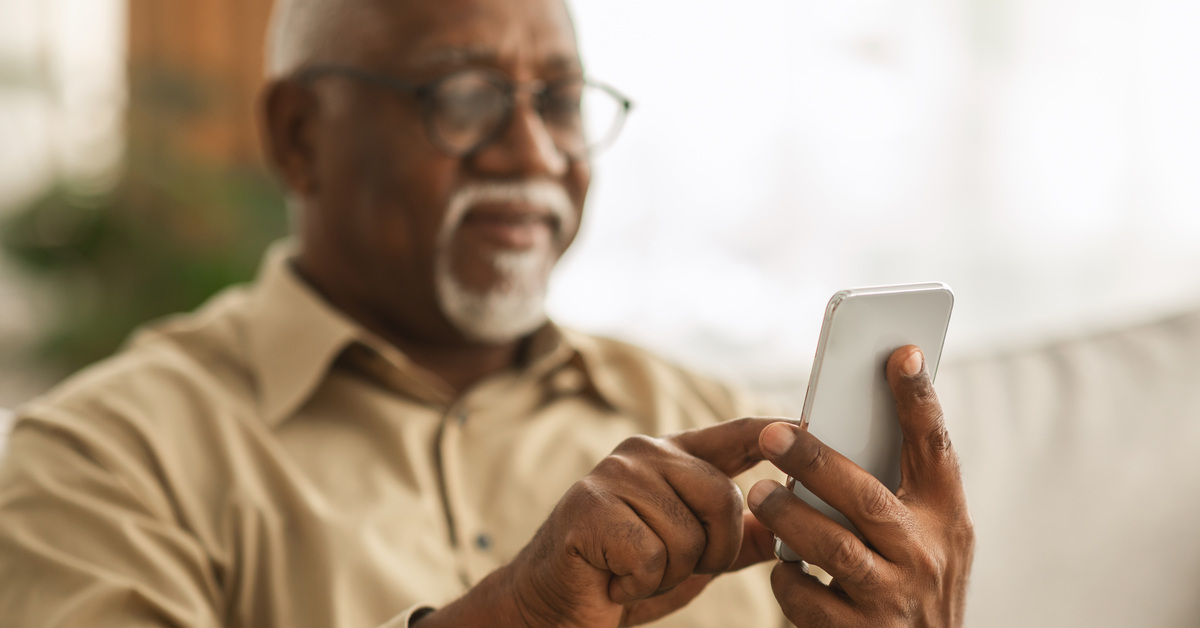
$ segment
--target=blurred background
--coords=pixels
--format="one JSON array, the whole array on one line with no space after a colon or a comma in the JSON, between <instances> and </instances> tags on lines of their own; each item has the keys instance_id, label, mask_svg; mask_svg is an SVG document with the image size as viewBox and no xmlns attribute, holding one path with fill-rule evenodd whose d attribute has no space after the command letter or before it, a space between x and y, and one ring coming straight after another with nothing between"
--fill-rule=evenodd
<instances>
[{"instance_id":1,"label":"blurred background","mask_svg":"<svg viewBox=\"0 0 1200 628\"><path fill-rule=\"evenodd\" d=\"M191 308L227 284L251 279L264 246L287 231L281 194L262 166L257 147L254 100L261 78L263 32L270 10L270 2L115 0L0 0L0 132L5 138L0 151L0 406L13 406L77 368L110 353L138 322Z\"/></svg>"},{"instance_id":2,"label":"blurred background","mask_svg":"<svg viewBox=\"0 0 1200 628\"><path fill-rule=\"evenodd\" d=\"M1200 539L1194 532L1200 477L1196 342L1187 320L1042 350L1043 341L1084 336L1200 307L1200 4L1192 0L570 0L588 73L633 97L636 107L617 144L599 158L583 231L554 278L549 306L562 323L640 343L694 368L800 398L828 296L844 287L939 280L953 285L958 301L944 355L961 366L940 379L955 425L980 538L969 611L973 625L1197 625ZM270 0L0 0L0 377L0 408L17 405L72 371L111 352L138 322L193 307L226 284L251 279L265 244L287 232L281 195L259 158L254 109Z\"/></svg>"},{"instance_id":3,"label":"blurred background","mask_svg":"<svg viewBox=\"0 0 1200 628\"><path fill-rule=\"evenodd\" d=\"M555 276L550 309L566 324L639 342L700 370L786 391L805 376L827 297L843 287L928 280L948 281L959 295L947 357L1114 325L1189 305L1200 293L1200 72L1200 4L1186 0L851 0L847 1L573 0L588 72L633 96L637 106L618 143L600 158L583 234ZM0 405L14 405L69 371L110 352L136 322L193 306L224 284L251 278L263 244L287 231L280 198L258 155L254 108L269 0L0 0L0 259Z\"/></svg>"},{"instance_id":4,"label":"blurred background","mask_svg":"<svg viewBox=\"0 0 1200 628\"><path fill-rule=\"evenodd\" d=\"M625 89L638 103L624 135L602 160L585 236L562 270L552 301L556 312L582 326L632 338L682 359L764 382L808 371L826 300L836 291L851 286L935 280L950 283L958 295L946 357L1115 325L1195 302L1200 298L1200 42L1200 4L1190 0L902 0L687 2L609 0L574 3L588 71Z\"/></svg>"}]
</instances>

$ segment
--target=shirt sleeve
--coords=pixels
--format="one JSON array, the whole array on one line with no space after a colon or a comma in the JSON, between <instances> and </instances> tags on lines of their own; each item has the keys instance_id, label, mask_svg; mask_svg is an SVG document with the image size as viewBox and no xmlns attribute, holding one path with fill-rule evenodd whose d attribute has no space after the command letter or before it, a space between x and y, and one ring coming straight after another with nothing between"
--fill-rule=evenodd
<instances>
[{"instance_id":1,"label":"shirt sleeve","mask_svg":"<svg viewBox=\"0 0 1200 628\"><path fill-rule=\"evenodd\" d=\"M35 420L18 421L8 443L8 454L0 466L0 614L6 625L71 627L98 626L181 626L204 628L220 626L221 590L201 544L173 521L167 504L134 488L138 482L103 464L104 456L68 430Z\"/></svg>"}]
</instances>

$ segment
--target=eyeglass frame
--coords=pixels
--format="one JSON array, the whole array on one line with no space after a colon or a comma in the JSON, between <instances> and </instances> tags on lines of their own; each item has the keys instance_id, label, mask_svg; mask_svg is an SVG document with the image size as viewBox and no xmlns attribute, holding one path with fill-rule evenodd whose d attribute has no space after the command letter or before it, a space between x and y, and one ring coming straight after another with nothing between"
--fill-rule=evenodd
<instances>
[{"instance_id":1,"label":"eyeglass frame","mask_svg":"<svg viewBox=\"0 0 1200 628\"><path fill-rule=\"evenodd\" d=\"M534 109L545 126L546 122L536 100L545 94L548 88L566 79L548 81L536 80L521 82L512 81L501 72L487 68L466 68L450 72L426 83L416 84L393 77L347 65L323 63L310 65L300 69L292 76L293 80L306 84L327 76L340 76L390 91L415 97L421 107L426 136L439 150L451 157L467 157L492 143L506 131L511 124L516 107L516 93L527 90L535 100ZM506 114L493 130L483 136L476 144L465 150L457 150L447 144L436 129L433 119L436 102L433 95L443 82L467 72L476 72L500 79L493 83L503 86L508 105ZM595 144L585 145L582 154L574 155L554 142L555 147L568 158L575 159L591 156L610 145L620 133L634 104L632 100L611 86L583 77L573 77L569 80L580 80L582 86L600 89L614 98L619 106L615 123L605 138Z\"/></svg>"}]
</instances>

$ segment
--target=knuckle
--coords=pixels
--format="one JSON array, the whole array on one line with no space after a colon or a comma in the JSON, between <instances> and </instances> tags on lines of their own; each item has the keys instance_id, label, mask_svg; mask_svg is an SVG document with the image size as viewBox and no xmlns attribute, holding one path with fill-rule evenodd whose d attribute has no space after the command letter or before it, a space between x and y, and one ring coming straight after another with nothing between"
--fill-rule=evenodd
<instances>
[{"instance_id":1,"label":"knuckle","mask_svg":"<svg viewBox=\"0 0 1200 628\"><path fill-rule=\"evenodd\" d=\"M738 454L738 467L744 469L748 468L761 458L757 443L757 436L762 427L762 418L741 418L735 420L737 434L752 433L754 437L744 437L735 439Z\"/></svg>"},{"instance_id":2,"label":"knuckle","mask_svg":"<svg viewBox=\"0 0 1200 628\"><path fill-rule=\"evenodd\" d=\"M927 377L919 377L913 380L913 384L910 389L913 396L918 403L927 404L937 404L938 402L936 391L931 380Z\"/></svg>"},{"instance_id":3,"label":"knuckle","mask_svg":"<svg viewBox=\"0 0 1200 628\"><path fill-rule=\"evenodd\" d=\"M921 382L914 382L912 386L908 389L905 401L908 407L919 414L930 414L935 413L940 414L941 410L940 402L936 392L931 382L927 380Z\"/></svg>"},{"instance_id":4,"label":"knuckle","mask_svg":"<svg viewBox=\"0 0 1200 628\"><path fill-rule=\"evenodd\" d=\"M593 470L590 476L595 477L605 477L626 478L637 474L639 465L634 458L623 453L614 452L600 461Z\"/></svg>"},{"instance_id":5,"label":"knuckle","mask_svg":"<svg viewBox=\"0 0 1200 628\"><path fill-rule=\"evenodd\" d=\"M847 568L850 567L859 560L852 543L849 538L843 535L838 538L830 547L830 560L835 563Z\"/></svg>"},{"instance_id":6,"label":"knuckle","mask_svg":"<svg viewBox=\"0 0 1200 628\"><path fill-rule=\"evenodd\" d=\"M911 565L915 575L919 579L937 581L941 579L941 575L945 568L945 562L937 552L930 551L926 549L914 553L911 558Z\"/></svg>"},{"instance_id":7,"label":"knuckle","mask_svg":"<svg viewBox=\"0 0 1200 628\"><path fill-rule=\"evenodd\" d=\"M689 543L680 548L680 560L685 564L692 567L694 570L704 556L707 549L707 543L701 534L701 538L695 538Z\"/></svg>"},{"instance_id":8,"label":"knuckle","mask_svg":"<svg viewBox=\"0 0 1200 628\"><path fill-rule=\"evenodd\" d=\"M552 514L557 525L574 537L591 537L595 531L621 519L617 506L618 503L607 489L593 479L584 477L569 489Z\"/></svg>"},{"instance_id":9,"label":"knuckle","mask_svg":"<svg viewBox=\"0 0 1200 628\"><path fill-rule=\"evenodd\" d=\"M657 584L669 563L669 555L665 546L660 542L646 538L649 535L641 534L636 542L639 549L640 561L640 570L653 580L656 590Z\"/></svg>"},{"instance_id":10,"label":"knuckle","mask_svg":"<svg viewBox=\"0 0 1200 628\"><path fill-rule=\"evenodd\" d=\"M611 543L603 553L610 569L617 575L630 576L640 583L652 582L656 589L658 580L656 576L662 573L668 561L667 550L657 537L650 533L637 522L627 521L607 526L600 536Z\"/></svg>"},{"instance_id":11,"label":"knuckle","mask_svg":"<svg viewBox=\"0 0 1200 628\"><path fill-rule=\"evenodd\" d=\"M872 482L865 488L862 499L862 514L871 521L889 521L897 518L898 504L896 497L884 486L876 482Z\"/></svg>"},{"instance_id":12,"label":"knuckle","mask_svg":"<svg viewBox=\"0 0 1200 628\"><path fill-rule=\"evenodd\" d=\"M951 451L952 447L952 443L949 432L945 425L940 409L934 418L937 426L930 433L927 438L927 445L934 454L944 455Z\"/></svg>"},{"instance_id":13,"label":"knuckle","mask_svg":"<svg viewBox=\"0 0 1200 628\"><path fill-rule=\"evenodd\" d=\"M746 416L725 421L722 425L727 425L734 433L751 432L756 436L766 424L779 421L790 421L794 420L784 417L760 416Z\"/></svg>"},{"instance_id":14,"label":"knuckle","mask_svg":"<svg viewBox=\"0 0 1200 628\"><path fill-rule=\"evenodd\" d=\"M717 514L720 516L724 516L729 524L740 524L742 514L744 507L744 496L736 484L730 480L725 480L725 490L714 501L718 507Z\"/></svg>"},{"instance_id":15,"label":"knuckle","mask_svg":"<svg viewBox=\"0 0 1200 628\"><path fill-rule=\"evenodd\" d=\"M685 470L689 477L697 478L707 482L718 481L731 482L728 477L712 464L704 460L697 458L689 456L675 460L674 464L678 465L681 469Z\"/></svg>"},{"instance_id":16,"label":"knuckle","mask_svg":"<svg viewBox=\"0 0 1200 628\"><path fill-rule=\"evenodd\" d=\"M614 451L614 454L637 455L656 452L662 449L662 444L660 440L646 435L636 435L626 439L620 443Z\"/></svg>"},{"instance_id":17,"label":"knuckle","mask_svg":"<svg viewBox=\"0 0 1200 628\"><path fill-rule=\"evenodd\" d=\"M839 571L845 574L851 581L864 582L868 580L873 566L873 561L868 553L862 551L852 536L847 533L838 536L831 544L828 551L829 560L832 565L837 565Z\"/></svg>"},{"instance_id":18,"label":"knuckle","mask_svg":"<svg viewBox=\"0 0 1200 628\"><path fill-rule=\"evenodd\" d=\"M648 496L649 501L657 512L662 514L674 526L686 529L699 528L700 525L691 509L673 493L655 493Z\"/></svg>"},{"instance_id":19,"label":"knuckle","mask_svg":"<svg viewBox=\"0 0 1200 628\"><path fill-rule=\"evenodd\" d=\"M818 474L827 469L831 462L832 455L829 448L817 442L810 441L809 445L804 451L801 457L801 467L806 474Z\"/></svg>"},{"instance_id":20,"label":"knuckle","mask_svg":"<svg viewBox=\"0 0 1200 628\"><path fill-rule=\"evenodd\" d=\"M589 475L579 480L569 489L562 502L567 507L575 514L580 510L589 511L594 510L607 502L608 492L596 478Z\"/></svg>"}]
</instances>

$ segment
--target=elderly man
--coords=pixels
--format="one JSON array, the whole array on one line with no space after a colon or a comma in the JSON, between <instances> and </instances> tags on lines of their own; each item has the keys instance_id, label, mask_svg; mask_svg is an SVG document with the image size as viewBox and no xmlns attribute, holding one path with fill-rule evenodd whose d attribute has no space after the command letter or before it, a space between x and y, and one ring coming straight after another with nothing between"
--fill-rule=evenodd
<instances>
[{"instance_id":1,"label":"elderly man","mask_svg":"<svg viewBox=\"0 0 1200 628\"><path fill-rule=\"evenodd\" d=\"M271 251L256 284L224 293L197 312L140 333L123 352L22 408L0 476L0 617L5 626L618 626L651 622L679 626L772 626L789 619L800 626L958 625L973 542L957 467L919 350L900 349L887 366L905 430L904 481L897 496L788 420L753 418L722 422L756 411L736 394L624 345L562 330L547 322L541 306L549 272L576 234L590 177L589 150L598 139L580 124L580 102L627 106L618 93L584 78L567 10L560 0L503 1L299 0L277 11L264 109L266 145L297 213L297 241ZM765 479L748 491L749 513L732 479L766 458L848 515L864 536L860 539ZM772 555L772 532L834 578L829 585Z\"/></svg>"}]
</instances>

